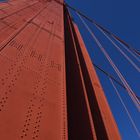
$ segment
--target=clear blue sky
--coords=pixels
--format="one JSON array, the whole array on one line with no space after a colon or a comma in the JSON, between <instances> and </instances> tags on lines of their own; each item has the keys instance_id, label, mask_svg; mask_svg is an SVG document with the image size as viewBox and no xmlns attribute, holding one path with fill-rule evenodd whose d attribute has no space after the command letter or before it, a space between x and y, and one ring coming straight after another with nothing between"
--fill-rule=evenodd
<instances>
[{"instance_id":1,"label":"clear blue sky","mask_svg":"<svg viewBox=\"0 0 140 140\"><path fill-rule=\"evenodd\" d=\"M139 40L140 34L140 0L66 0L69 4L80 10L90 17L93 18L102 25L106 27L114 33L123 39L130 44L135 48L140 50L140 38ZM133 128L116 95L115 94L114 90L110 85L108 78L98 71L97 71L106 94L109 103L117 123L123 140L139 140L139 139ZM124 76L128 81L129 83L136 93L136 94L140 96L140 74L119 54L107 40L105 40L103 36L97 32L95 28L95 32L102 42L114 61L122 72ZM101 53L97 48L95 43L93 42L91 37L90 36L84 28L84 27L80 22L74 14L75 21L78 25L82 35L86 43L86 46L90 54L92 60L117 77L114 72ZM140 115L135 108L135 107L128 96L127 95L126 91L121 88L118 85L117 87L119 90L120 94L124 100L140 132ZM140 65L137 61L133 60L139 65L140 67ZM90 23L89 25L92 27Z\"/></svg>"},{"instance_id":2,"label":"clear blue sky","mask_svg":"<svg viewBox=\"0 0 140 140\"><path fill-rule=\"evenodd\" d=\"M66 0L69 4L76 8L80 10L90 17L95 19L99 23L120 37L131 45L136 49L140 50L140 9L140 1L138 0L83 0ZM111 87L107 77L102 74L101 72L97 71L106 94L109 103L117 123L123 140L139 140L139 139L130 122L120 102L115 94L114 89ZM97 36L100 40L106 49L109 53L113 60L121 71L128 82L136 94L140 96L140 75L129 63L124 57L120 55L120 53L115 50L111 44L89 23L88 25L94 30ZM84 39L88 50L93 61L97 64L117 77L117 76L111 68L107 62L105 58L97 48L95 43L87 32L82 24L77 17L73 14L75 21L78 25L82 35ZM140 112L139 114L132 102L128 96L125 90L116 85L120 93L120 94L129 110L140 132ZM133 59L136 64L140 67L140 63L139 63Z\"/></svg>"}]
</instances>

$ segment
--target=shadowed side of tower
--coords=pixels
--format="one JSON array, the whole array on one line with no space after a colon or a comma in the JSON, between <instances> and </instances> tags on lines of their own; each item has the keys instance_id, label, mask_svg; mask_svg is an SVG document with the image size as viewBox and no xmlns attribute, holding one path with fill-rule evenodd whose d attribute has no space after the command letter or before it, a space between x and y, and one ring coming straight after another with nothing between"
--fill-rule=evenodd
<instances>
[{"instance_id":1,"label":"shadowed side of tower","mask_svg":"<svg viewBox=\"0 0 140 140\"><path fill-rule=\"evenodd\" d=\"M117 126L110 109L106 98L96 73L90 58L85 46L83 40L77 27L72 21L70 16L66 8L65 9L65 31L66 53L66 64L67 70L66 68L67 76L67 91L68 113L68 126L69 138L73 140L80 139L86 139L111 140L119 140L121 139ZM90 137L92 136L93 138Z\"/></svg>"}]
</instances>

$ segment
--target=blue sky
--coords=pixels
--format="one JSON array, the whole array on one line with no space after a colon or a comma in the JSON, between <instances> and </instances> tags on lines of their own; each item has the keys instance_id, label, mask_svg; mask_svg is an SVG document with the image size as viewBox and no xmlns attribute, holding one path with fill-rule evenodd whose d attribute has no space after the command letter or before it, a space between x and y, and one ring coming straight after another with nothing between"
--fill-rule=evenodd
<instances>
[{"instance_id":1,"label":"blue sky","mask_svg":"<svg viewBox=\"0 0 140 140\"><path fill-rule=\"evenodd\" d=\"M69 4L80 10L90 17L95 19L99 23L123 39L137 49L140 50L140 26L139 28L140 22L140 7L139 9L140 4L140 0L85 0L66 0ZM124 110L113 89L110 85L108 78L98 71L97 72L99 76L112 111L117 123L123 140L139 140L139 139L130 122ZM104 46L111 56L113 60L121 71L128 82L135 92L136 94L140 96L140 85L139 87L140 79L140 74L123 58L104 37L89 23L88 24L95 32L97 36L102 42ZM97 64L98 64L103 68L111 73L118 78L114 71L112 70L110 66L107 62L105 58L96 46L95 42L94 42L89 34L77 17L73 14L75 21L79 27L80 30L83 37L92 60ZM116 85L120 93L120 94L129 110L139 130L140 130L140 122L139 120L140 116L132 102L128 96L126 91L120 87L121 86ZM138 62L133 59L136 64L140 66Z\"/></svg>"},{"instance_id":2,"label":"blue sky","mask_svg":"<svg viewBox=\"0 0 140 140\"><path fill-rule=\"evenodd\" d=\"M140 50L140 26L139 28L140 22L140 15L139 17L140 10L139 5L140 7L140 0L105 0L107 1L101 0L85 0L87 1L81 0L66 0L67 3L80 10L84 13L90 17L94 19L99 23L111 31L137 49ZM103 74L97 70L99 76L112 111L117 123L123 140L139 140L139 139L122 106L116 95L114 90L111 86L109 81L107 77ZM113 60L120 70L136 94L140 96L140 75L128 61L116 50L102 34L98 32L96 28L91 24L87 22L88 24L96 34ZM84 39L86 46L93 61L112 74L118 79L119 79L102 54L93 40L76 15L71 12L73 16L75 21L77 24ZM129 110L140 132L140 115L127 94L127 92L123 89L120 86L116 85L118 89L120 94ZM125 51L139 67L140 67L140 63L134 59Z\"/></svg>"}]
</instances>

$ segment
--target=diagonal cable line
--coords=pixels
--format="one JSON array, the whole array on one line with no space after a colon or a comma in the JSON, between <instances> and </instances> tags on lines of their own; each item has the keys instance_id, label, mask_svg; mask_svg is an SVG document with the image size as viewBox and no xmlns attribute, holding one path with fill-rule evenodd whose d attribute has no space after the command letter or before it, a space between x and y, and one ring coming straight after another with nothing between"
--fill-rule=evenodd
<instances>
[{"instance_id":1,"label":"diagonal cable line","mask_svg":"<svg viewBox=\"0 0 140 140\"><path fill-rule=\"evenodd\" d=\"M110 78L114 81L119 85L125 89L126 89L124 85L112 75L108 72L104 70L98 65L92 62L92 63L95 67L96 68L106 75L106 76Z\"/></svg>"},{"instance_id":2,"label":"diagonal cable line","mask_svg":"<svg viewBox=\"0 0 140 140\"><path fill-rule=\"evenodd\" d=\"M111 78L109 78L110 82L112 85L115 91L115 92L119 99L122 105L123 106L126 113L134 129L139 137L140 137L140 133L131 115L124 102L120 95L118 90Z\"/></svg>"},{"instance_id":3,"label":"diagonal cable line","mask_svg":"<svg viewBox=\"0 0 140 140\"><path fill-rule=\"evenodd\" d=\"M130 62L130 65L131 63L133 67L139 72L140 72L140 68L129 58L131 57L128 57L118 45L105 33L102 29L95 25L98 30L108 39L119 52Z\"/></svg>"},{"instance_id":4,"label":"diagonal cable line","mask_svg":"<svg viewBox=\"0 0 140 140\"><path fill-rule=\"evenodd\" d=\"M140 51L134 48L124 41L110 31L104 27L102 26L93 19L89 17L85 14L79 10L78 10L67 3L65 2L64 4L59 2L60 4L66 6L67 7L76 13L77 13L81 16L87 20L91 23L98 26L99 28L103 28L101 29L103 30L108 34L110 35L124 45L124 47L128 48L130 51L138 56L140 56ZM57 1L59 0L54 0Z\"/></svg>"},{"instance_id":5,"label":"diagonal cable line","mask_svg":"<svg viewBox=\"0 0 140 140\"><path fill-rule=\"evenodd\" d=\"M129 52L139 63L140 61L140 59L137 54L133 53L132 54L132 50L131 52L127 47L124 46L126 45L123 44L115 38L113 39L118 42L121 46Z\"/></svg>"},{"instance_id":6,"label":"diagonal cable line","mask_svg":"<svg viewBox=\"0 0 140 140\"><path fill-rule=\"evenodd\" d=\"M134 48L124 41L117 36L113 33L104 27L102 26L94 20L86 15L86 14L83 13L79 10L78 10L70 5L66 2L64 2L64 3L57 0L53 0L56 2L61 5L63 5L68 8L75 12L76 13L77 13L81 16L87 20L91 23L98 26L99 28L103 28L101 29L103 30L108 34L110 35L124 45L124 47L128 48L131 52L139 56L140 56L140 51Z\"/></svg>"},{"instance_id":7,"label":"diagonal cable line","mask_svg":"<svg viewBox=\"0 0 140 140\"><path fill-rule=\"evenodd\" d=\"M126 90L127 90L125 86L124 87L123 83L116 79L113 75L101 68L102 67L98 65L93 62L92 63L95 67L97 69L101 71L99 72L101 72L105 75L110 78L116 83ZM140 97L136 95L136 96L140 101Z\"/></svg>"},{"instance_id":8,"label":"diagonal cable line","mask_svg":"<svg viewBox=\"0 0 140 140\"><path fill-rule=\"evenodd\" d=\"M77 14L77 15L80 19L81 21L84 25L88 31L91 35L94 40L97 44L97 45L105 56L112 67L119 77L126 88L128 93L128 94L134 103L138 110L139 112L140 110L140 102L131 88L123 76L119 70L110 57L106 51L103 47L102 45L96 37L89 27L78 13Z\"/></svg>"}]
</instances>

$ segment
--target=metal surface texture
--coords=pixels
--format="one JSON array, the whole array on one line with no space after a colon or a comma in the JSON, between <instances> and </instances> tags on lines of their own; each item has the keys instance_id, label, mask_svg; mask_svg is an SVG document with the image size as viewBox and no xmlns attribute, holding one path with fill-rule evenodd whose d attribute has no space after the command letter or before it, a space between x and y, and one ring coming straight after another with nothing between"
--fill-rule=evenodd
<instances>
[{"instance_id":1,"label":"metal surface texture","mask_svg":"<svg viewBox=\"0 0 140 140\"><path fill-rule=\"evenodd\" d=\"M7 140L68 140L121 140L117 127L103 91L95 71L80 34L76 25L73 23L65 5L62 5L63 0L9 0L8 2L0 3L0 85L0 140Z\"/></svg>"},{"instance_id":2,"label":"metal surface texture","mask_svg":"<svg viewBox=\"0 0 140 140\"><path fill-rule=\"evenodd\" d=\"M30 140L34 139L45 140L67 140L67 127L66 102L66 98L65 71L65 64L64 41L63 18L63 7L54 1L23 0L12 0L7 3L0 4L0 46L1 50L0 55L0 64L1 68L0 73L0 140Z\"/></svg>"}]
</instances>

